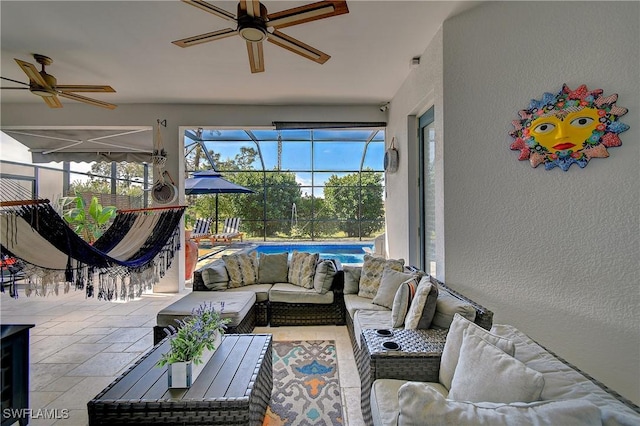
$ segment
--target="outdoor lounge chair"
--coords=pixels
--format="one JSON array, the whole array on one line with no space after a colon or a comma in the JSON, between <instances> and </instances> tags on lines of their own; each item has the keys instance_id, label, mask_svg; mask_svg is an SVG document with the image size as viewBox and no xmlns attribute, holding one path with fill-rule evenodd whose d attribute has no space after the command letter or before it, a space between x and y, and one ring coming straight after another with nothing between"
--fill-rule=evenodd
<instances>
[{"instance_id":1,"label":"outdoor lounge chair","mask_svg":"<svg viewBox=\"0 0 640 426\"><path fill-rule=\"evenodd\" d=\"M195 241L199 244L201 239L207 239L211 238L211 233L210 229L212 220L211 218L197 218L191 235L191 239Z\"/></svg>"},{"instance_id":2,"label":"outdoor lounge chair","mask_svg":"<svg viewBox=\"0 0 640 426\"><path fill-rule=\"evenodd\" d=\"M210 239L212 243L217 242L230 242L235 239L239 239L242 243L243 239L243 233L239 231L241 220L240 218L227 218L224 223L223 230L221 233L211 235Z\"/></svg>"}]
</instances>

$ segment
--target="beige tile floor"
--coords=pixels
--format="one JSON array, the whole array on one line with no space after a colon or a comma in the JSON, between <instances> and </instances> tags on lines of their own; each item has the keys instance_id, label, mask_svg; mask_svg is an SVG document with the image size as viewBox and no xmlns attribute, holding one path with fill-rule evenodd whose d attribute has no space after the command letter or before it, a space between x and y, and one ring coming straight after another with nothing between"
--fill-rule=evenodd
<instances>
[{"instance_id":1,"label":"beige tile floor","mask_svg":"<svg viewBox=\"0 0 640 426\"><path fill-rule=\"evenodd\" d=\"M32 419L30 425L88 425L86 403L116 378L137 359L152 347L153 341L152 329L158 311L172 303L185 294L146 294L140 299L124 303L105 302L85 297L83 292L72 290L68 293L43 297L36 296L26 297L21 291L19 299L11 299L7 293L0 293L0 322L4 324L35 324L30 333L30 409L56 414L58 419ZM260 327L255 329L255 333L272 333L275 340L336 340L338 364L346 426L364 426L360 409L360 383L347 330L345 326L311 326L307 327Z\"/></svg>"}]
</instances>

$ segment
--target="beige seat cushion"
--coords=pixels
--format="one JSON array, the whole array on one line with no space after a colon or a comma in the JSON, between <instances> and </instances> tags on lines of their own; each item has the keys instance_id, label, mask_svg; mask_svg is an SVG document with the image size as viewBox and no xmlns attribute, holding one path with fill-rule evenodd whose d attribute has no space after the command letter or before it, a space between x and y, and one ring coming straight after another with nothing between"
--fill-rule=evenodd
<instances>
[{"instance_id":1,"label":"beige seat cushion","mask_svg":"<svg viewBox=\"0 0 640 426\"><path fill-rule=\"evenodd\" d=\"M329 304L333 303L334 298L334 294L332 291L322 294L317 292L313 287L309 288L301 287L297 285L286 283L275 283L269 292L269 298L270 302L295 303Z\"/></svg>"},{"instance_id":2,"label":"beige seat cushion","mask_svg":"<svg viewBox=\"0 0 640 426\"><path fill-rule=\"evenodd\" d=\"M348 313L353 320L356 310L386 311L390 310L382 306L376 305L372 303L372 299L366 297L362 297L355 294L345 294L344 296L345 306Z\"/></svg>"},{"instance_id":3,"label":"beige seat cushion","mask_svg":"<svg viewBox=\"0 0 640 426\"><path fill-rule=\"evenodd\" d=\"M241 287L235 288L231 288L224 291L229 292L254 292L256 296L256 302L264 302L268 300L269 296L269 291L273 284L252 284L254 285L249 285Z\"/></svg>"},{"instance_id":4,"label":"beige seat cushion","mask_svg":"<svg viewBox=\"0 0 640 426\"><path fill-rule=\"evenodd\" d=\"M191 315L194 309L199 307L203 303L213 303L214 308L221 313L222 318L229 318L230 322L228 326L235 327L243 320L254 304L256 300L256 295L252 292L243 292L239 291L233 292L196 291L188 294L184 297L163 309L157 315L157 325L160 326L176 325L176 319L182 319ZM224 302L224 308L221 307Z\"/></svg>"},{"instance_id":5,"label":"beige seat cushion","mask_svg":"<svg viewBox=\"0 0 640 426\"><path fill-rule=\"evenodd\" d=\"M357 338L358 345L361 345L360 336L363 329L389 329L391 325L391 310L388 309L383 311L361 310L356 311L353 321L354 325L354 333Z\"/></svg>"}]
</instances>

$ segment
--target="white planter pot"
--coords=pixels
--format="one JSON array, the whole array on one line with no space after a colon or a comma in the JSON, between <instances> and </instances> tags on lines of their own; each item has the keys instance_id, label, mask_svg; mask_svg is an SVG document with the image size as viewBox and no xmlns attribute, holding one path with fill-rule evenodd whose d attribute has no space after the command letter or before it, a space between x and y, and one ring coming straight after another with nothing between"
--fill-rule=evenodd
<instances>
[{"instance_id":1,"label":"white planter pot","mask_svg":"<svg viewBox=\"0 0 640 426\"><path fill-rule=\"evenodd\" d=\"M219 333L214 341L214 349L212 350L204 349L202 356L201 363L195 364L191 361L183 362L179 362L168 364L168 384L169 388L189 388L195 381L222 342L224 336Z\"/></svg>"}]
</instances>

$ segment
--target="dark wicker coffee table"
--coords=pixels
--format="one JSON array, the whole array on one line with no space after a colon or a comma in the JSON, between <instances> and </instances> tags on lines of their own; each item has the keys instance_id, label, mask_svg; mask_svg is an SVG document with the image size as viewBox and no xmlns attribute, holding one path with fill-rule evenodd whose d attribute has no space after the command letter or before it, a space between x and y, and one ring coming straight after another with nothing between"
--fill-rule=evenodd
<instances>
[{"instance_id":1,"label":"dark wicker coffee table","mask_svg":"<svg viewBox=\"0 0 640 426\"><path fill-rule=\"evenodd\" d=\"M155 366L162 353L168 350L169 341L165 340L155 347L88 403L89 425L108 425L131 424L141 425L174 424L205 425L261 425L272 393L272 336L268 334L238 334L226 336L214 355L189 389L168 389L167 366L160 368Z\"/></svg>"},{"instance_id":2,"label":"dark wicker coffee table","mask_svg":"<svg viewBox=\"0 0 640 426\"><path fill-rule=\"evenodd\" d=\"M394 329L392 336L379 336L375 329L364 329L361 334L361 348L356 354L356 361L361 381L361 408L364 420L367 425L373 424L371 413L370 400L371 386L376 379L395 379L430 382L438 382L440 361L448 330L438 330L434 329L414 330ZM400 345L400 350L389 350L384 348L382 343L392 341Z\"/></svg>"}]
</instances>

